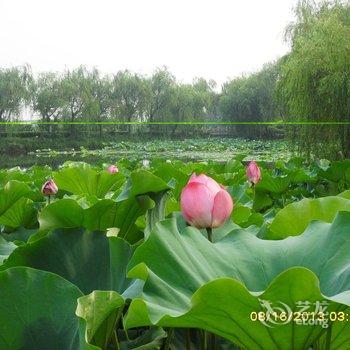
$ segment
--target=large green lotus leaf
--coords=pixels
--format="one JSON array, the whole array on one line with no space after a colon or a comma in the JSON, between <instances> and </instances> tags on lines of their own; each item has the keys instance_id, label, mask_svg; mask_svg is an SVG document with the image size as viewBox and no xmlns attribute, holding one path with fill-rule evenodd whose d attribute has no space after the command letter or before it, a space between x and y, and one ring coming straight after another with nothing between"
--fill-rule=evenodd
<instances>
[{"instance_id":1,"label":"large green lotus leaf","mask_svg":"<svg viewBox=\"0 0 350 350\"><path fill-rule=\"evenodd\" d=\"M120 238L112 237L107 237L103 232L91 232L81 229L58 229L31 243L27 243L20 246L14 251L0 268L2 270L12 267L19 266L26 266L55 273L63 277L77 286L86 294L98 289L103 290L112 290L122 293L133 285L133 281L126 278L126 270L128 262L132 255L134 249L126 242Z\"/></svg>"},{"instance_id":2,"label":"large green lotus leaf","mask_svg":"<svg viewBox=\"0 0 350 350\"><path fill-rule=\"evenodd\" d=\"M234 224L233 220L228 219L223 225L217 228L213 228L212 231L212 238L213 242L216 242L222 240L226 235L230 234L233 230L240 229L241 227L235 223ZM183 216L181 212L173 212L169 218L174 218L179 231L181 231L187 227L188 225ZM257 228L253 226L249 228L249 232L255 235L257 234L258 228ZM208 234L206 230L207 229L201 229L200 231L203 236L207 238Z\"/></svg>"},{"instance_id":3,"label":"large green lotus leaf","mask_svg":"<svg viewBox=\"0 0 350 350\"><path fill-rule=\"evenodd\" d=\"M242 155L238 155L233 159L229 160L225 165L225 170L223 170L227 173L235 173L241 171L245 171L245 170L242 163L243 159L247 156L244 154L240 154Z\"/></svg>"},{"instance_id":4,"label":"large green lotus leaf","mask_svg":"<svg viewBox=\"0 0 350 350\"><path fill-rule=\"evenodd\" d=\"M338 194L338 196L343 198L350 199L350 190L346 190L346 191L341 192L343 193Z\"/></svg>"},{"instance_id":5,"label":"large green lotus leaf","mask_svg":"<svg viewBox=\"0 0 350 350\"><path fill-rule=\"evenodd\" d=\"M235 223L242 227L248 227L252 225L261 226L263 225L264 221L264 217L262 214L254 212L248 207L240 205L236 205L234 210L232 214L232 218L234 222Z\"/></svg>"},{"instance_id":6,"label":"large green lotus leaf","mask_svg":"<svg viewBox=\"0 0 350 350\"><path fill-rule=\"evenodd\" d=\"M326 179L330 181L337 182L342 179L343 179L345 175L350 168L350 161L348 158L347 160L337 161L332 162L328 168L324 170L320 169L320 175Z\"/></svg>"},{"instance_id":7,"label":"large green lotus leaf","mask_svg":"<svg viewBox=\"0 0 350 350\"><path fill-rule=\"evenodd\" d=\"M331 350L348 350L350 347L350 308L347 308L344 312L345 318L343 319L341 314L338 313L338 319L333 323L331 337ZM322 341L323 348L321 349L326 349L326 341L327 335L324 335Z\"/></svg>"},{"instance_id":8,"label":"large green lotus leaf","mask_svg":"<svg viewBox=\"0 0 350 350\"><path fill-rule=\"evenodd\" d=\"M250 184L246 183L241 185L239 184L235 184L231 186L228 187L227 190L233 198L234 199L234 203L235 205L240 204L245 206L251 208L253 203L253 198L247 194L247 190L249 190L249 185Z\"/></svg>"},{"instance_id":9,"label":"large green lotus leaf","mask_svg":"<svg viewBox=\"0 0 350 350\"><path fill-rule=\"evenodd\" d=\"M14 180L7 182L4 188L0 190L0 224L12 228L16 228L20 226L29 226L33 225L37 222L36 217L37 213L32 200L42 199L42 196L34 192L27 184Z\"/></svg>"},{"instance_id":10,"label":"large green lotus leaf","mask_svg":"<svg viewBox=\"0 0 350 350\"><path fill-rule=\"evenodd\" d=\"M3 237L0 237L0 264L2 264L5 259L7 259L10 254L15 250L17 246L14 243L6 241Z\"/></svg>"},{"instance_id":11,"label":"large green lotus leaf","mask_svg":"<svg viewBox=\"0 0 350 350\"><path fill-rule=\"evenodd\" d=\"M156 223L164 219L165 219L166 207L167 202L169 198L168 191L165 191L154 194L151 195L154 202L154 206L147 211L146 218L146 226L144 230L144 233L146 239L153 228Z\"/></svg>"},{"instance_id":12,"label":"large green lotus leaf","mask_svg":"<svg viewBox=\"0 0 350 350\"><path fill-rule=\"evenodd\" d=\"M350 200L335 196L329 196L331 197L326 197L314 199L305 199L288 205L277 213L276 217L272 222L266 237L270 239L282 239L289 236L295 236L300 234L304 231L311 221L316 220L321 220L327 222L331 222L339 211L350 211Z\"/></svg>"},{"instance_id":13,"label":"large green lotus leaf","mask_svg":"<svg viewBox=\"0 0 350 350\"><path fill-rule=\"evenodd\" d=\"M266 192L262 190L260 190L256 188L254 198L253 207L254 211L259 212L259 211L270 207L273 205L273 201L269 194Z\"/></svg>"},{"instance_id":14,"label":"large green lotus leaf","mask_svg":"<svg viewBox=\"0 0 350 350\"><path fill-rule=\"evenodd\" d=\"M21 182L26 182L30 181L31 177L30 177L29 173L23 170L19 167L15 167L10 169L4 170L6 169L0 170L0 187L4 186L8 181L15 180Z\"/></svg>"},{"instance_id":15,"label":"large green lotus leaf","mask_svg":"<svg viewBox=\"0 0 350 350\"><path fill-rule=\"evenodd\" d=\"M111 338L116 322L120 317L120 312L124 304L124 299L117 293L113 291L95 291L90 294L82 297L78 299L78 303L76 311L76 315L80 318L80 348L88 350L99 349L106 349L111 340Z\"/></svg>"},{"instance_id":16,"label":"large green lotus leaf","mask_svg":"<svg viewBox=\"0 0 350 350\"><path fill-rule=\"evenodd\" d=\"M155 222L164 218L165 212L165 206L168 199L167 191L174 188L174 184L167 183L161 178L145 170L141 169L131 173L129 178L123 190L117 198L117 202L128 200L135 198L144 202L144 206L147 210L146 221L144 233L146 238L148 235L150 230Z\"/></svg>"},{"instance_id":17,"label":"large green lotus leaf","mask_svg":"<svg viewBox=\"0 0 350 350\"><path fill-rule=\"evenodd\" d=\"M45 230L52 230L58 228L72 228L83 227L92 230L96 230L103 231L109 228L118 228L118 236L123 238L132 244L137 242L143 238L143 234L135 223L138 218L154 205L153 201L146 196L140 196L137 198L132 197L123 201L119 202L109 199L105 199L98 201L90 207L84 209L76 200L68 198L61 199L54 202L47 206L40 212L39 217L40 229Z\"/></svg>"},{"instance_id":18,"label":"large green lotus leaf","mask_svg":"<svg viewBox=\"0 0 350 350\"><path fill-rule=\"evenodd\" d=\"M33 166L28 169L22 169L19 167L15 167L10 169L4 170L0 170L0 188L5 185L8 181L16 180L20 182L30 183L34 183L37 188L40 188L47 178L49 178L52 172L50 167L46 166Z\"/></svg>"},{"instance_id":19,"label":"large green lotus leaf","mask_svg":"<svg viewBox=\"0 0 350 350\"><path fill-rule=\"evenodd\" d=\"M33 225L36 220L37 213L33 204L31 200L23 197L18 200L5 211L0 217L0 224L8 227L13 229L22 226L29 226Z\"/></svg>"},{"instance_id":20,"label":"large green lotus leaf","mask_svg":"<svg viewBox=\"0 0 350 350\"><path fill-rule=\"evenodd\" d=\"M77 350L79 345L79 333L78 320L74 313L78 298L82 296L81 291L74 285L57 275L47 272L24 267L12 268L0 273L0 348L5 350L58 349Z\"/></svg>"},{"instance_id":21,"label":"large green lotus leaf","mask_svg":"<svg viewBox=\"0 0 350 350\"><path fill-rule=\"evenodd\" d=\"M304 158L291 158L288 162L278 161L275 163L274 167L282 172L282 173L290 175L291 182L294 183L309 182L313 182L317 181L317 169L307 169L303 167Z\"/></svg>"},{"instance_id":22,"label":"large green lotus leaf","mask_svg":"<svg viewBox=\"0 0 350 350\"><path fill-rule=\"evenodd\" d=\"M276 194L280 194L286 191L286 190L290 184L292 179L291 175L283 176L278 176L274 177L269 173L267 171L263 171L262 174L262 178L260 182L256 185L256 187L259 191L263 191L270 192Z\"/></svg>"},{"instance_id":23,"label":"large green lotus leaf","mask_svg":"<svg viewBox=\"0 0 350 350\"><path fill-rule=\"evenodd\" d=\"M76 314L80 319L80 349L91 350L97 350L111 348L113 344L116 345L116 341L118 341L120 349L128 350L130 349L149 350L160 349L166 334L161 328L153 328L145 330L137 337L131 335L127 338L123 329L122 318L122 314L125 303L124 298L114 291L95 291L90 294L79 298ZM116 327L117 338L114 337L113 332Z\"/></svg>"},{"instance_id":24,"label":"large green lotus leaf","mask_svg":"<svg viewBox=\"0 0 350 350\"><path fill-rule=\"evenodd\" d=\"M136 197L140 195L156 193L165 191L171 188L164 180L148 171L141 169L135 171L131 173L127 181L123 190L119 196L117 200L120 201L127 199L131 197Z\"/></svg>"},{"instance_id":25,"label":"large green lotus leaf","mask_svg":"<svg viewBox=\"0 0 350 350\"><path fill-rule=\"evenodd\" d=\"M164 340L167 336L167 334L162 328L158 327L153 327L142 331L142 334L138 336L131 339L122 339L123 333L125 332L118 331L118 339L120 339L120 350L157 350L162 349L162 346L164 346ZM172 345L170 349L173 349Z\"/></svg>"},{"instance_id":26,"label":"large green lotus leaf","mask_svg":"<svg viewBox=\"0 0 350 350\"><path fill-rule=\"evenodd\" d=\"M312 172L305 169L299 169L289 173L290 175L291 183L295 184L299 184L304 182L311 183L315 183L317 180L317 174Z\"/></svg>"},{"instance_id":27,"label":"large green lotus leaf","mask_svg":"<svg viewBox=\"0 0 350 350\"><path fill-rule=\"evenodd\" d=\"M187 182L189 177L188 176L173 165L168 163L162 163L156 168L155 175L161 178L167 183L168 183L173 179L175 179L176 183L176 185L173 191L174 193L175 198L179 198L180 195L183 187L185 186Z\"/></svg>"},{"instance_id":28,"label":"large green lotus leaf","mask_svg":"<svg viewBox=\"0 0 350 350\"><path fill-rule=\"evenodd\" d=\"M337 311L334 315L336 319L333 323L332 321L331 334L327 332L322 335L317 342L316 349L325 350L330 350L328 349L337 350L348 350L350 347L350 308L341 311ZM327 342L330 335L330 344L328 347Z\"/></svg>"},{"instance_id":29,"label":"large green lotus leaf","mask_svg":"<svg viewBox=\"0 0 350 350\"><path fill-rule=\"evenodd\" d=\"M105 170L100 171L100 172L94 169L89 165L85 163L70 163L69 166L64 167L54 174L54 179L59 189L64 190L77 195L86 195L95 196L102 199L109 191L112 191L120 187L124 181L124 177L119 173L111 174Z\"/></svg>"},{"instance_id":30,"label":"large green lotus leaf","mask_svg":"<svg viewBox=\"0 0 350 350\"><path fill-rule=\"evenodd\" d=\"M19 227L15 230L9 233L7 233L3 232L1 235L5 240L9 242L13 242L18 245L28 241L32 235L36 234L39 230L36 228L32 229L28 229L24 227L20 226L22 227Z\"/></svg>"},{"instance_id":31,"label":"large green lotus leaf","mask_svg":"<svg viewBox=\"0 0 350 350\"><path fill-rule=\"evenodd\" d=\"M37 196L33 190L29 186L24 183L14 180L7 182L4 188L0 190L0 224L13 228L19 227L21 225L25 226L34 224L36 221L36 211L34 207L33 202L30 198L36 198Z\"/></svg>"},{"instance_id":32,"label":"large green lotus leaf","mask_svg":"<svg viewBox=\"0 0 350 350\"><path fill-rule=\"evenodd\" d=\"M42 210L39 214L38 219L40 226L40 230L52 230L58 228L67 228L84 227L83 223L84 221L84 210L75 199L64 198L53 202L42 209Z\"/></svg>"},{"instance_id":33,"label":"large green lotus leaf","mask_svg":"<svg viewBox=\"0 0 350 350\"><path fill-rule=\"evenodd\" d=\"M7 183L4 188L0 190L0 224L14 228L24 225L32 223L34 220L36 215L36 211L34 208L32 200L30 198L34 198L34 193L29 186L24 183L14 180Z\"/></svg>"},{"instance_id":34,"label":"large green lotus leaf","mask_svg":"<svg viewBox=\"0 0 350 350\"><path fill-rule=\"evenodd\" d=\"M262 240L243 229L232 232L216 243L212 244L196 229L188 227L179 232L175 220L166 220L157 224L147 241L136 250L130 264L129 277L145 280L142 298L137 298L132 301L126 320L127 327L155 324L166 327L200 327L224 337L249 349L284 349L286 344L292 344L291 349L307 349L324 330L320 325L297 327L292 323L270 327L249 320L250 312L263 310L260 300L267 300L274 305L282 301L295 311L298 301L329 301L329 310L350 305L350 268L349 264L350 238L350 213L343 212L338 214L333 223L313 221L302 235L277 241Z\"/></svg>"},{"instance_id":35,"label":"large green lotus leaf","mask_svg":"<svg viewBox=\"0 0 350 350\"><path fill-rule=\"evenodd\" d=\"M10 180L4 187L0 192L0 213L7 209L10 206L18 200L23 197L33 199L37 198L37 193L30 188L27 184L16 180ZM38 198L42 199L42 195Z\"/></svg>"},{"instance_id":36,"label":"large green lotus leaf","mask_svg":"<svg viewBox=\"0 0 350 350\"><path fill-rule=\"evenodd\" d=\"M157 313L153 312L148 313L143 302L138 298L131 307L137 307L138 311L133 314L131 310L127 320L127 325L133 326L142 322L149 316L148 323L155 322L159 325L170 327L180 327L201 328L219 335L244 348L251 349L263 349L270 350L285 349L286 344L291 344L290 349L301 350L306 349L325 331L319 326L312 327L304 325L297 326L291 322L285 325L268 322L251 321L250 316L253 312L267 311L262 306L262 301L269 301L274 308L284 304L290 306L283 309L287 312L298 312L297 303L306 299L311 305L326 301L320 292L317 277L310 271L304 268L292 268L278 276L271 284L264 293L255 294L250 292L240 283L236 280L231 278L220 278L207 283L200 288L194 293L189 301L189 307L186 311L179 308L175 310L169 307L162 309ZM329 302L327 310L334 310L336 306L334 302Z\"/></svg>"},{"instance_id":37,"label":"large green lotus leaf","mask_svg":"<svg viewBox=\"0 0 350 350\"><path fill-rule=\"evenodd\" d=\"M233 221L237 224L242 227L248 227L252 225L261 226L264 222L264 217L262 214L258 213L252 211L250 207L239 204L235 206L231 216Z\"/></svg>"}]
</instances>

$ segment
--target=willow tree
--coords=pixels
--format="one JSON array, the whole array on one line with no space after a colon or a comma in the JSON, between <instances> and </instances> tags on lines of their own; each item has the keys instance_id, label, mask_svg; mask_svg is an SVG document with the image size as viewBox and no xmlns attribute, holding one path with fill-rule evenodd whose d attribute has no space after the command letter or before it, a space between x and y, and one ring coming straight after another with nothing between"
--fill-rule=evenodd
<instances>
[{"instance_id":1,"label":"willow tree","mask_svg":"<svg viewBox=\"0 0 350 350\"><path fill-rule=\"evenodd\" d=\"M83 65L71 71L69 70L65 71L63 75L59 85L60 91L60 96L62 96L63 105L62 112L63 117L67 119L70 122L74 123L80 118L81 120L84 116L83 115L84 109L86 105L87 96L89 93L89 77L88 79L89 72ZM77 132L76 125L72 124L70 126L70 131L71 137L77 137Z\"/></svg>"},{"instance_id":2,"label":"willow tree","mask_svg":"<svg viewBox=\"0 0 350 350\"><path fill-rule=\"evenodd\" d=\"M148 113L148 121L153 122L164 122L168 121L171 116L171 110L174 102L175 92L177 84L175 77L169 71L166 67L162 67L157 69L148 80L149 85L151 90L151 100L150 107ZM150 134L159 133L162 129L164 134L167 132L167 126L162 127L155 125L150 125Z\"/></svg>"},{"instance_id":3,"label":"willow tree","mask_svg":"<svg viewBox=\"0 0 350 350\"><path fill-rule=\"evenodd\" d=\"M177 84L174 90L169 120L176 122L203 121L208 117L209 113L213 108L212 104L213 104L214 93L211 86L211 82L207 82L202 78L194 80L194 84ZM193 136L193 131L200 131L202 127L180 128L178 124L174 125L168 126L167 131L170 132L173 137L181 129L181 134L189 131Z\"/></svg>"},{"instance_id":4,"label":"willow tree","mask_svg":"<svg viewBox=\"0 0 350 350\"><path fill-rule=\"evenodd\" d=\"M0 69L0 121L9 121L12 117L17 118L21 112L22 108L29 102L30 98L32 83L32 78L31 71L29 66L25 66L21 67L17 67Z\"/></svg>"},{"instance_id":5,"label":"willow tree","mask_svg":"<svg viewBox=\"0 0 350 350\"><path fill-rule=\"evenodd\" d=\"M276 80L278 76L279 66L279 62L275 62L264 66L262 70L253 74L236 78L224 84L221 96L219 102L219 108L225 121L242 122L255 122L270 121L275 119L277 115L275 100L275 92ZM266 129L255 125L244 126L236 127L236 132L240 135L250 137L259 137L266 133Z\"/></svg>"},{"instance_id":6,"label":"willow tree","mask_svg":"<svg viewBox=\"0 0 350 350\"><path fill-rule=\"evenodd\" d=\"M32 97L32 107L34 112L40 115L41 120L46 123L57 120L62 110L63 105L63 101L60 86L60 78L54 73L51 72L47 73L42 73L38 76L33 85L34 87ZM51 134L54 128L49 123L42 128L47 131Z\"/></svg>"},{"instance_id":7,"label":"willow tree","mask_svg":"<svg viewBox=\"0 0 350 350\"><path fill-rule=\"evenodd\" d=\"M120 71L114 76L112 84L112 113L118 120L130 123L133 122L143 121L149 109L151 97L151 91L147 80L141 75L136 74L126 70L124 71ZM128 133L135 129L129 124L126 129Z\"/></svg>"},{"instance_id":8,"label":"willow tree","mask_svg":"<svg viewBox=\"0 0 350 350\"><path fill-rule=\"evenodd\" d=\"M309 1L300 1L296 9L297 21L289 27L287 32L291 45L291 53L285 57L281 66L281 72L277 87L279 99L284 106L285 118L290 121L314 121L320 124L315 126L301 126L293 129L292 137L298 139L300 151L318 157L327 157L332 158L350 156L350 125L326 125L321 122L349 122L350 110L350 4L341 1L316 3Z\"/></svg>"},{"instance_id":9,"label":"willow tree","mask_svg":"<svg viewBox=\"0 0 350 350\"><path fill-rule=\"evenodd\" d=\"M84 86L85 90L82 96L83 102L82 117L85 121L98 123L99 136L102 138L103 130L103 126L102 122L106 121L110 115L111 111L112 86L112 82L109 76L101 74L95 67L92 71L86 71L85 76L85 81ZM90 133L95 127L92 126L88 129Z\"/></svg>"}]
</instances>

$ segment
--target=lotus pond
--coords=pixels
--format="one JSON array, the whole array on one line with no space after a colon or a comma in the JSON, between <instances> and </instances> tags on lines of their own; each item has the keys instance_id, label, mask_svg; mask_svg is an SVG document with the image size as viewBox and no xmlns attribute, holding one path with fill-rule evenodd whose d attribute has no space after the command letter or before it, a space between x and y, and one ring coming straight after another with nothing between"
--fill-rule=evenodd
<instances>
[{"instance_id":1,"label":"lotus pond","mask_svg":"<svg viewBox=\"0 0 350 350\"><path fill-rule=\"evenodd\" d=\"M119 171L110 172L106 170L110 164L91 165L83 162L67 162L55 169L45 166L33 166L26 169L14 168L0 170L0 349L90 349L268 349L350 349L350 160L334 161L321 160L307 163L300 157L266 163L260 159L261 179L254 187L247 181L244 154L224 162L210 161L152 160L143 164L138 160L120 159L116 164ZM206 174L223 186L233 199L234 208L226 223L212 230L212 242L208 240L206 230L188 226L181 212L180 203L181 193L193 173ZM59 190L54 196L42 195L42 184L52 178Z\"/></svg>"},{"instance_id":2,"label":"lotus pond","mask_svg":"<svg viewBox=\"0 0 350 350\"><path fill-rule=\"evenodd\" d=\"M20 165L27 167L35 165L49 165L55 168L59 166L66 161L84 161L90 163L102 165L102 163L107 162L112 163L116 162L121 158L126 158L133 161L161 159L175 159L185 161L204 161L208 159L214 160L219 162L230 160L233 156L245 154L246 159L254 159L264 161L289 160L292 155L290 142L280 140L250 140L237 138L223 137L195 138L189 138L181 140L168 140L157 139L143 140L141 135L138 140L130 140L110 142L101 142L99 148L93 145L76 147L71 141L62 143L59 139L45 140L45 148L39 143L41 147L34 149L23 150L19 153L15 153L16 157L9 157L5 151L0 157L0 166L8 168ZM10 150L17 147L9 145ZM82 144L89 143L84 141L79 140ZM34 142L38 147L38 141Z\"/></svg>"}]
</instances>

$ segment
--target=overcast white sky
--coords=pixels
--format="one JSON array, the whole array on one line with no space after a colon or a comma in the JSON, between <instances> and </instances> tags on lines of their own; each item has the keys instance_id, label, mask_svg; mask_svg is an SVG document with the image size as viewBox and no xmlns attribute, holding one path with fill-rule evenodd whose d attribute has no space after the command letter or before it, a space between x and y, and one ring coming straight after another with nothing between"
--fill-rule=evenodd
<instances>
[{"instance_id":1,"label":"overcast white sky","mask_svg":"<svg viewBox=\"0 0 350 350\"><path fill-rule=\"evenodd\" d=\"M265 63L281 56L288 51L288 47L283 41L284 27L293 20L292 10L297 0L122 0L0 0L0 66L5 67L29 63L35 72L51 70L60 71L83 64L110 73L126 68L139 73L149 74L157 67L165 65L183 82L191 82L193 77L200 76L216 80L219 84L227 79L245 73L257 70Z\"/></svg>"}]
</instances>

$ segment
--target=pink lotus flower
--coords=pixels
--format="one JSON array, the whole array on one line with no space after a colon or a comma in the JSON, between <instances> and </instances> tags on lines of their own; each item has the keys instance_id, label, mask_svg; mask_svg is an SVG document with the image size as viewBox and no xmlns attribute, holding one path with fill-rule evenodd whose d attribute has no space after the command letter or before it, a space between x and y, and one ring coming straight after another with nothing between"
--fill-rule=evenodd
<instances>
[{"instance_id":1,"label":"pink lotus flower","mask_svg":"<svg viewBox=\"0 0 350 350\"><path fill-rule=\"evenodd\" d=\"M114 165L110 165L107 169L108 172L112 174L119 172L119 169Z\"/></svg>"},{"instance_id":2,"label":"pink lotus flower","mask_svg":"<svg viewBox=\"0 0 350 350\"><path fill-rule=\"evenodd\" d=\"M256 163L255 161L251 161L247 166L246 171L247 179L248 177L249 181L255 185L261 180L261 172L259 167Z\"/></svg>"},{"instance_id":3,"label":"pink lotus flower","mask_svg":"<svg viewBox=\"0 0 350 350\"><path fill-rule=\"evenodd\" d=\"M233 202L231 197L224 187L220 185L213 179L203 174L200 175L192 174L189 181L182 191L180 202L183 216L188 223L198 228L213 228L221 226L229 217L233 209Z\"/></svg>"},{"instance_id":4,"label":"pink lotus flower","mask_svg":"<svg viewBox=\"0 0 350 350\"><path fill-rule=\"evenodd\" d=\"M43 184L41 191L43 195L47 196L54 195L58 192L58 188L54 181L51 179L47 181Z\"/></svg>"}]
</instances>

